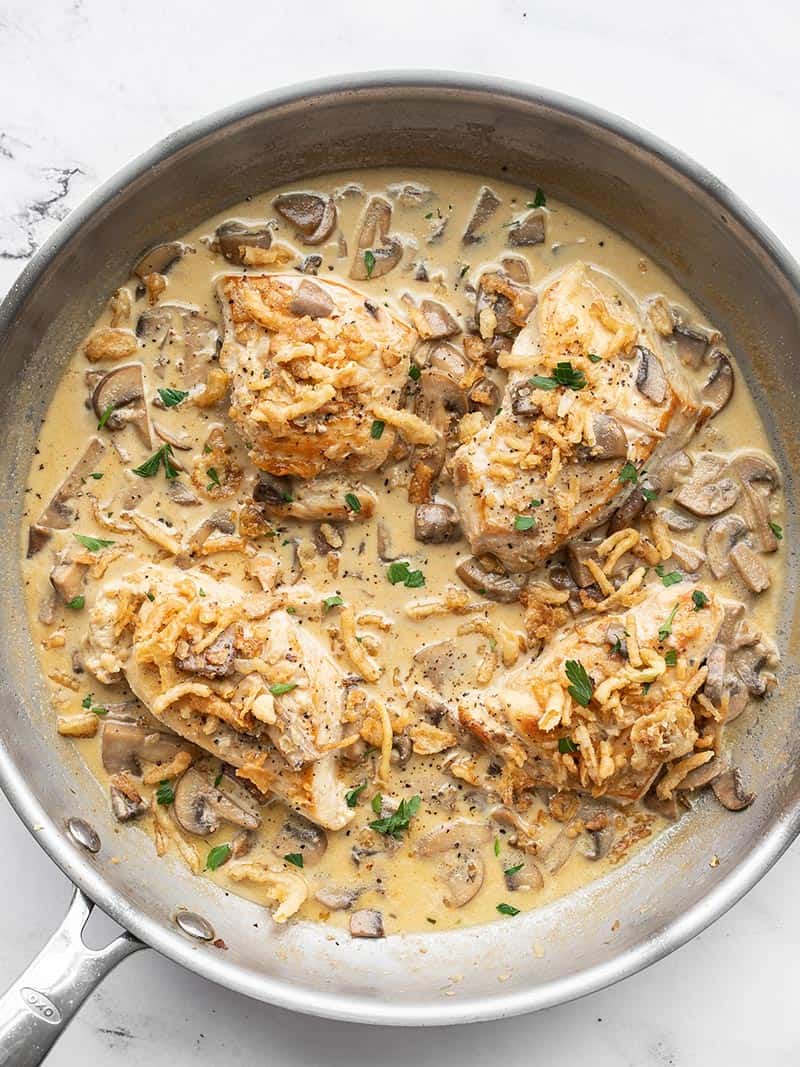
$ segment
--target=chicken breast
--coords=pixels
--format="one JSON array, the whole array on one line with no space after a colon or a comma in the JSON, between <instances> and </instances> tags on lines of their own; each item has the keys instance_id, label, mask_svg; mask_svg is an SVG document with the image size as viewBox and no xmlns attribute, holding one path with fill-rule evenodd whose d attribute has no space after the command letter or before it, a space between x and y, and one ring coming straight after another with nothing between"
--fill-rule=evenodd
<instances>
[{"instance_id":1,"label":"chicken breast","mask_svg":"<svg viewBox=\"0 0 800 1067\"><path fill-rule=\"evenodd\" d=\"M172 571L155 564L146 564L127 576L105 583L92 610L84 650L84 665L101 681L109 685L124 676L136 696L171 730L237 768L237 774L265 792L272 792L313 821L329 829L340 829L352 819L337 770L336 744L341 740L341 718L345 691L341 671L317 639L302 629L271 595L246 593L229 583Z\"/></svg>"},{"instance_id":2,"label":"chicken breast","mask_svg":"<svg viewBox=\"0 0 800 1067\"><path fill-rule=\"evenodd\" d=\"M628 496L645 467L654 476L661 461L684 443L694 428L700 406L674 360L663 352L657 334L641 317L636 303L608 276L577 262L548 284L525 328L519 334L510 353L500 355L497 364L510 372L500 413L455 453L453 475L463 528L475 555L494 554L511 571L535 569L568 540L603 522Z\"/></svg>"},{"instance_id":3,"label":"chicken breast","mask_svg":"<svg viewBox=\"0 0 800 1067\"><path fill-rule=\"evenodd\" d=\"M642 797L662 768L687 758L700 765L714 754L706 748L695 751L702 727L716 722L709 703L695 700L708 672L703 662L723 622L724 610L717 597L704 593L695 601L688 583L666 588L659 582L646 586L641 601L626 611L585 619L557 631L536 659L506 675L501 686L485 691L464 694L451 716L505 764L505 786L513 794L540 785L591 792L626 802Z\"/></svg>"},{"instance_id":4,"label":"chicken breast","mask_svg":"<svg viewBox=\"0 0 800 1067\"><path fill-rule=\"evenodd\" d=\"M224 312L225 336L219 362L231 379L230 416L250 449L250 458L261 469L275 475L291 475L306 479L337 469L359 472L375 470L386 460L394 444L393 414L398 408L408 375L411 352L418 338L415 331L347 285L293 275L225 275L218 284L218 297ZM385 423L380 437L372 436L375 419Z\"/></svg>"}]
</instances>

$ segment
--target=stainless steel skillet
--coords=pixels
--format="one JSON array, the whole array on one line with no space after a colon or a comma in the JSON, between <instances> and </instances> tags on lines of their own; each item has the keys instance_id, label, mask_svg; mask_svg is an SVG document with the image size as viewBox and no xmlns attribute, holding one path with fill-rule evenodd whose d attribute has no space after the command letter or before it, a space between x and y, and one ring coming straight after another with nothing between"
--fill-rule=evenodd
<instances>
[{"instance_id":1,"label":"stainless steel skillet","mask_svg":"<svg viewBox=\"0 0 800 1067\"><path fill-rule=\"evenodd\" d=\"M704 928L746 892L792 841L800 825L795 597L796 572L791 521L786 543L789 565L780 640L784 661L781 692L746 716L736 738L737 758L759 795L757 803L735 817L704 801L632 863L567 899L516 920L462 931L391 938L376 943L329 938L326 928L309 924L275 928L262 909L194 878L177 862L155 862L134 831L120 831L97 784L87 775L69 744L56 737L25 620L20 587L19 516L38 425L68 356L141 249L182 231L254 191L339 168L376 165L451 167L542 186L627 235L676 277L727 335L758 400L792 499L798 443L796 391L800 373L800 273L778 241L713 177L649 135L581 103L508 82L458 75L396 73L350 77L280 90L230 109L172 136L111 180L72 215L32 261L0 309L0 481L4 506L0 518L0 625L0 783L25 824L79 889L68 919L27 974L0 1002L0 1064L35 1065L94 985L125 955L147 944L206 977L264 1001L322 1016L381 1024L430 1025L494 1018L538 1009L594 991L655 961ZM79 938L88 897L131 932L98 954L86 949Z\"/></svg>"}]
</instances>

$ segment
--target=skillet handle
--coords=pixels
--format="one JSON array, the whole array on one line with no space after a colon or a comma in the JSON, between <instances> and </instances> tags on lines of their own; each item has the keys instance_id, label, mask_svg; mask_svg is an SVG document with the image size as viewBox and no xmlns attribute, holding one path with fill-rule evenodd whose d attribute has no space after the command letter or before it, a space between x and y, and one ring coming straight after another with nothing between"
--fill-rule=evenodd
<instances>
[{"instance_id":1,"label":"skillet handle","mask_svg":"<svg viewBox=\"0 0 800 1067\"><path fill-rule=\"evenodd\" d=\"M68 912L61 925L44 948L7 992L0 997L0 1067L36 1067L41 1064L52 1046L90 993L121 960L145 946L127 931L101 950L92 950L84 944L81 933L95 905L76 887Z\"/></svg>"}]
</instances>

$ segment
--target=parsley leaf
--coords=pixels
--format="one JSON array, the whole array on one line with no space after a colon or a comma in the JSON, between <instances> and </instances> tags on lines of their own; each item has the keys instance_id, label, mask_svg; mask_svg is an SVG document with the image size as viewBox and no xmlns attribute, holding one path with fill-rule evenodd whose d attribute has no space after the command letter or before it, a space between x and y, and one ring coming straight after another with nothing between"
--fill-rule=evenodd
<instances>
[{"instance_id":1,"label":"parsley leaf","mask_svg":"<svg viewBox=\"0 0 800 1067\"><path fill-rule=\"evenodd\" d=\"M672 667L677 666L677 650L673 649L669 649L665 652L664 659L667 666Z\"/></svg>"},{"instance_id":2,"label":"parsley leaf","mask_svg":"<svg viewBox=\"0 0 800 1067\"><path fill-rule=\"evenodd\" d=\"M679 606L677 602L673 608L664 624L658 629L658 636L661 642L663 641L672 634L672 625Z\"/></svg>"},{"instance_id":3,"label":"parsley leaf","mask_svg":"<svg viewBox=\"0 0 800 1067\"><path fill-rule=\"evenodd\" d=\"M587 355L589 360L593 363L597 363L603 360L601 356L594 353L588 353Z\"/></svg>"},{"instance_id":4,"label":"parsley leaf","mask_svg":"<svg viewBox=\"0 0 800 1067\"><path fill-rule=\"evenodd\" d=\"M558 751L562 754L571 754L578 751L579 747L570 737L560 737L558 743Z\"/></svg>"},{"instance_id":5,"label":"parsley leaf","mask_svg":"<svg viewBox=\"0 0 800 1067\"><path fill-rule=\"evenodd\" d=\"M76 540L89 551L96 552L102 549L109 547L115 543L113 540L107 540L80 534L73 534Z\"/></svg>"},{"instance_id":6,"label":"parsley leaf","mask_svg":"<svg viewBox=\"0 0 800 1067\"><path fill-rule=\"evenodd\" d=\"M99 430L103 428L108 420L108 419L115 409L115 403L111 402L104 410L101 415L97 424L97 429Z\"/></svg>"},{"instance_id":7,"label":"parsley leaf","mask_svg":"<svg viewBox=\"0 0 800 1067\"><path fill-rule=\"evenodd\" d=\"M90 474L90 477L95 480L99 480L103 478L105 474L98 472L94 472Z\"/></svg>"},{"instance_id":8,"label":"parsley leaf","mask_svg":"<svg viewBox=\"0 0 800 1067\"><path fill-rule=\"evenodd\" d=\"M94 694L90 693L82 700L81 705L84 709L90 709L92 705L93 701L93 695Z\"/></svg>"},{"instance_id":9,"label":"parsley leaf","mask_svg":"<svg viewBox=\"0 0 800 1067\"><path fill-rule=\"evenodd\" d=\"M582 664L575 660L567 660L565 664L565 673L572 684L567 688L570 694L581 706L585 707L589 705L593 692L593 684Z\"/></svg>"},{"instance_id":10,"label":"parsley leaf","mask_svg":"<svg viewBox=\"0 0 800 1067\"><path fill-rule=\"evenodd\" d=\"M345 496L345 503L347 507L352 513L356 514L361 511L361 504L359 499L354 493L347 493Z\"/></svg>"},{"instance_id":11,"label":"parsley leaf","mask_svg":"<svg viewBox=\"0 0 800 1067\"><path fill-rule=\"evenodd\" d=\"M359 796L367 786L367 781L366 779L345 794L346 805L350 808L355 808L357 804Z\"/></svg>"},{"instance_id":12,"label":"parsley leaf","mask_svg":"<svg viewBox=\"0 0 800 1067\"><path fill-rule=\"evenodd\" d=\"M683 577L681 573L676 571L666 573L663 564L659 564L655 566L655 571L665 587L669 587L682 581Z\"/></svg>"},{"instance_id":13,"label":"parsley leaf","mask_svg":"<svg viewBox=\"0 0 800 1067\"><path fill-rule=\"evenodd\" d=\"M371 278L376 262L376 258L372 251L368 249L364 253L364 260L367 278Z\"/></svg>"},{"instance_id":14,"label":"parsley leaf","mask_svg":"<svg viewBox=\"0 0 800 1067\"><path fill-rule=\"evenodd\" d=\"M401 584L408 588L419 588L425 585L425 578L423 574L419 569L411 570L408 561L399 561L391 563L387 570L387 578L392 585Z\"/></svg>"},{"instance_id":15,"label":"parsley leaf","mask_svg":"<svg viewBox=\"0 0 800 1067\"><path fill-rule=\"evenodd\" d=\"M297 687L297 683L292 683L288 682L286 683L277 683L270 686L269 689L270 693L274 696L279 696L287 694Z\"/></svg>"},{"instance_id":16,"label":"parsley leaf","mask_svg":"<svg viewBox=\"0 0 800 1067\"><path fill-rule=\"evenodd\" d=\"M221 483L218 471L213 467L206 469L206 474L209 479L209 483L206 487L207 491L215 487L220 487Z\"/></svg>"},{"instance_id":17,"label":"parsley leaf","mask_svg":"<svg viewBox=\"0 0 800 1067\"><path fill-rule=\"evenodd\" d=\"M641 494L647 502L651 502L656 499L658 495L657 491L647 486L642 485L640 489Z\"/></svg>"},{"instance_id":18,"label":"parsley leaf","mask_svg":"<svg viewBox=\"0 0 800 1067\"><path fill-rule=\"evenodd\" d=\"M157 390L165 408L169 408L177 406L189 396L189 392L183 390L172 388L159 388Z\"/></svg>"},{"instance_id":19,"label":"parsley leaf","mask_svg":"<svg viewBox=\"0 0 800 1067\"><path fill-rule=\"evenodd\" d=\"M323 601L323 608L325 612L336 606L341 606L344 602L342 597L338 594L327 597Z\"/></svg>"},{"instance_id":20,"label":"parsley leaf","mask_svg":"<svg viewBox=\"0 0 800 1067\"><path fill-rule=\"evenodd\" d=\"M304 856L300 853L291 853L284 855L283 859L287 862L301 869L304 867Z\"/></svg>"},{"instance_id":21,"label":"parsley leaf","mask_svg":"<svg viewBox=\"0 0 800 1067\"><path fill-rule=\"evenodd\" d=\"M158 472L159 468L163 465L165 476L168 481L178 477L178 472L171 460L172 446L166 442L153 455L137 468L132 469L132 473L143 478L154 477Z\"/></svg>"},{"instance_id":22,"label":"parsley leaf","mask_svg":"<svg viewBox=\"0 0 800 1067\"><path fill-rule=\"evenodd\" d=\"M495 837L494 842L494 853L496 857L499 857L501 848L500 841L499 837Z\"/></svg>"},{"instance_id":23,"label":"parsley leaf","mask_svg":"<svg viewBox=\"0 0 800 1067\"><path fill-rule=\"evenodd\" d=\"M564 361L558 363L551 377L535 375L529 379L529 384L545 391L549 391L563 385L576 391L582 390L587 384L583 370L573 368L571 362Z\"/></svg>"},{"instance_id":24,"label":"parsley leaf","mask_svg":"<svg viewBox=\"0 0 800 1067\"><path fill-rule=\"evenodd\" d=\"M408 374L410 378L414 381L418 381L420 377L421 373L420 367L416 363L411 363L409 369Z\"/></svg>"},{"instance_id":25,"label":"parsley leaf","mask_svg":"<svg viewBox=\"0 0 800 1067\"><path fill-rule=\"evenodd\" d=\"M82 594L74 597L66 603L66 607L75 610L80 610L84 608L85 604L85 598Z\"/></svg>"},{"instance_id":26,"label":"parsley leaf","mask_svg":"<svg viewBox=\"0 0 800 1067\"><path fill-rule=\"evenodd\" d=\"M379 440L384 432L385 422L381 420L374 420L372 424L370 434L372 439Z\"/></svg>"},{"instance_id":27,"label":"parsley leaf","mask_svg":"<svg viewBox=\"0 0 800 1067\"><path fill-rule=\"evenodd\" d=\"M521 910L504 902L496 905L496 910L502 914L513 917L520 913Z\"/></svg>"},{"instance_id":28,"label":"parsley leaf","mask_svg":"<svg viewBox=\"0 0 800 1067\"><path fill-rule=\"evenodd\" d=\"M421 798L415 795L407 801L402 799L396 812L386 817L375 820L369 823L370 828L384 835L399 838L402 832L408 829L410 821L417 813L421 804ZM379 794L377 798L380 802Z\"/></svg>"},{"instance_id":29,"label":"parsley leaf","mask_svg":"<svg viewBox=\"0 0 800 1067\"><path fill-rule=\"evenodd\" d=\"M638 474L634 465L629 461L627 461L622 468L618 476L618 481L623 484L628 483L636 484L638 480Z\"/></svg>"},{"instance_id":30,"label":"parsley leaf","mask_svg":"<svg viewBox=\"0 0 800 1067\"><path fill-rule=\"evenodd\" d=\"M695 612L699 611L707 606L709 602L708 596L700 590L694 590L692 594L692 600L694 604L694 610Z\"/></svg>"},{"instance_id":31,"label":"parsley leaf","mask_svg":"<svg viewBox=\"0 0 800 1067\"><path fill-rule=\"evenodd\" d=\"M215 846L209 851L206 862L205 869L214 871L224 864L230 857L232 850L230 844L226 843L221 845Z\"/></svg>"},{"instance_id":32,"label":"parsley leaf","mask_svg":"<svg viewBox=\"0 0 800 1067\"><path fill-rule=\"evenodd\" d=\"M771 530L778 541L783 540L783 530L781 526L777 523L773 521L770 521L769 524Z\"/></svg>"},{"instance_id":33,"label":"parsley leaf","mask_svg":"<svg viewBox=\"0 0 800 1067\"><path fill-rule=\"evenodd\" d=\"M514 520L514 528L518 531L528 531L536 526L536 519L531 516L517 515Z\"/></svg>"},{"instance_id":34,"label":"parsley leaf","mask_svg":"<svg viewBox=\"0 0 800 1067\"><path fill-rule=\"evenodd\" d=\"M170 781L161 781L156 791L157 804L164 806L168 806L174 802L174 791Z\"/></svg>"},{"instance_id":35,"label":"parsley leaf","mask_svg":"<svg viewBox=\"0 0 800 1067\"><path fill-rule=\"evenodd\" d=\"M537 186L533 202L528 205L535 208L546 206L546 198L545 194L541 188Z\"/></svg>"},{"instance_id":36,"label":"parsley leaf","mask_svg":"<svg viewBox=\"0 0 800 1067\"><path fill-rule=\"evenodd\" d=\"M529 507L537 507L541 506L544 502L542 498L532 499Z\"/></svg>"},{"instance_id":37,"label":"parsley leaf","mask_svg":"<svg viewBox=\"0 0 800 1067\"><path fill-rule=\"evenodd\" d=\"M521 863L505 869L503 872L506 877L510 877L517 873L521 870L525 863Z\"/></svg>"}]
</instances>

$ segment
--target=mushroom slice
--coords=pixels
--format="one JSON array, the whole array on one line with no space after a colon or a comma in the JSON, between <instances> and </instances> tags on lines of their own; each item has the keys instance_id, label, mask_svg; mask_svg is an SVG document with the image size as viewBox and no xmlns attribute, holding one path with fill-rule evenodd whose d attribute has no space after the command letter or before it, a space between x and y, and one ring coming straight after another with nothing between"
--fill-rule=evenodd
<instances>
[{"instance_id":1,"label":"mushroom slice","mask_svg":"<svg viewBox=\"0 0 800 1067\"><path fill-rule=\"evenodd\" d=\"M85 481L96 468L106 449L104 442L99 437L93 436L89 441L82 455L56 490L47 506L29 532L27 554L29 558L38 552L49 539L51 530L68 528L77 518L77 511L71 506L71 502L82 493Z\"/></svg>"},{"instance_id":2,"label":"mushroom slice","mask_svg":"<svg viewBox=\"0 0 800 1067\"><path fill-rule=\"evenodd\" d=\"M329 293L319 285L309 280L303 280L293 292L289 307L291 313L300 317L307 316L313 319L328 318L335 309L335 304Z\"/></svg>"},{"instance_id":3,"label":"mushroom slice","mask_svg":"<svg viewBox=\"0 0 800 1067\"><path fill-rule=\"evenodd\" d=\"M493 313L494 319L492 334L508 337L514 337L525 324L537 302L536 292L532 289L514 282L509 278L497 272L487 272L481 275L476 296L475 313L476 320L480 323L482 313L488 309Z\"/></svg>"},{"instance_id":4,"label":"mushroom slice","mask_svg":"<svg viewBox=\"0 0 800 1067\"><path fill-rule=\"evenodd\" d=\"M484 862L478 854L470 852L453 856L447 856L441 861L439 875L440 880L444 882L446 888L443 897L444 904L451 908L462 908L475 897L483 885L485 870Z\"/></svg>"},{"instance_id":5,"label":"mushroom slice","mask_svg":"<svg viewBox=\"0 0 800 1067\"><path fill-rule=\"evenodd\" d=\"M707 562L714 577L718 579L725 577L730 571L730 554L735 545L748 534L748 527L738 514L729 514L716 519L708 528L704 537L704 547Z\"/></svg>"},{"instance_id":6,"label":"mushroom slice","mask_svg":"<svg viewBox=\"0 0 800 1067\"><path fill-rule=\"evenodd\" d=\"M500 573L487 569L478 557L470 556L461 561L456 568L456 574L469 588L494 601L504 603L512 603L518 600L525 585L525 576Z\"/></svg>"},{"instance_id":7,"label":"mushroom slice","mask_svg":"<svg viewBox=\"0 0 800 1067\"><path fill-rule=\"evenodd\" d=\"M360 909L353 912L350 918L349 925L351 936L356 938L377 939L385 937L382 911L375 909Z\"/></svg>"},{"instance_id":8,"label":"mushroom slice","mask_svg":"<svg viewBox=\"0 0 800 1067\"><path fill-rule=\"evenodd\" d=\"M695 791L705 787L713 782L728 769L727 764L720 756L716 756L707 763L691 771L685 776L677 787L680 792Z\"/></svg>"},{"instance_id":9,"label":"mushroom slice","mask_svg":"<svg viewBox=\"0 0 800 1067\"><path fill-rule=\"evenodd\" d=\"M89 565L80 558L73 558L77 555L85 555L78 545L69 545L59 554L56 565L52 569L50 575L50 581L53 588L64 604L68 604L82 594L86 575Z\"/></svg>"},{"instance_id":10,"label":"mushroom slice","mask_svg":"<svg viewBox=\"0 0 800 1067\"><path fill-rule=\"evenodd\" d=\"M188 253L194 252L194 247L177 240L156 245L143 254L132 269L132 273L143 280L149 275L155 273L165 275L178 260Z\"/></svg>"},{"instance_id":11,"label":"mushroom slice","mask_svg":"<svg viewBox=\"0 0 800 1067\"><path fill-rule=\"evenodd\" d=\"M480 190L470 218L462 237L462 244L467 245L474 244L481 240L483 235L478 232L482 229L497 210L502 201L490 187L483 185Z\"/></svg>"},{"instance_id":12,"label":"mushroom slice","mask_svg":"<svg viewBox=\"0 0 800 1067\"><path fill-rule=\"evenodd\" d=\"M562 829L545 850L544 861L547 870L550 874L554 874L564 866L571 856L577 843L577 836L569 834L571 829L567 826Z\"/></svg>"},{"instance_id":13,"label":"mushroom slice","mask_svg":"<svg viewBox=\"0 0 800 1067\"><path fill-rule=\"evenodd\" d=\"M400 558L401 553L395 551L392 544L391 531L384 518L379 516L376 525L376 547L378 558L384 562L391 562Z\"/></svg>"},{"instance_id":14,"label":"mushroom slice","mask_svg":"<svg viewBox=\"0 0 800 1067\"><path fill-rule=\"evenodd\" d=\"M700 391L702 406L699 418L701 422L714 417L727 405L733 395L735 382L734 373L730 359L721 351L717 349L710 353L715 365L707 381Z\"/></svg>"},{"instance_id":15,"label":"mushroom slice","mask_svg":"<svg viewBox=\"0 0 800 1067\"><path fill-rule=\"evenodd\" d=\"M710 343L709 333L702 328L689 325L679 320L673 328L673 337L677 353L683 363L697 369L707 353Z\"/></svg>"},{"instance_id":16,"label":"mushroom slice","mask_svg":"<svg viewBox=\"0 0 800 1067\"><path fill-rule=\"evenodd\" d=\"M323 885L314 894L315 899L326 908L332 911L351 909L364 889L356 887L344 887Z\"/></svg>"},{"instance_id":17,"label":"mushroom slice","mask_svg":"<svg viewBox=\"0 0 800 1067\"><path fill-rule=\"evenodd\" d=\"M422 646L413 655L414 662L419 665L422 674L438 688L442 689L463 675L463 669L459 661L459 656L457 646L453 640L447 639Z\"/></svg>"},{"instance_id":18,"label":"mushroom slice","mask_svg":"<svg viewBox=\"0 0 800 1067\"><path fill-rule=\"evenodd\" d=\"M426 856L437 855L452 849L464 850L477 847L487 842L491 836L490 828L485 824L463 819L458 819L443 823L421 836L417 843L416 850L419 855Z\"/></svg>"},{"instance_id":19,"label":"mushroom slice","mask_svg":"<svg viewBox=\"0 0 800 1067\"><path fill-rule=\"evenodd\" d=\"M727 810L734 811L744 810L752 804L755 798L755 794L746 792L741 773L738 768L734 768L716 777L711 784L712 791L717 799Z\"/></svg>"},{"instance_id":20,"label":"mushroom slice","mask_svg":"<svg viewBox=\"0 0 800 1067\"><path fill-rule=\"evenodd\" d=\"M661 520L665 523L670 530L678 532L689 532L697 528L697 524L694 519L672 509L666 508L656 509L656 513Z\"/></svg>"},{"instance_id":21,"label":"mushroom slice","mask_svg":"<svg viewBox=\"0 0 800 1067\"><path fill-rule=\"evenodd\" d=\"M628 451L628 440L623 426L611 415L604 413L596 413L592 421L595 444L586 450L586 459L599 461L627 457Z\"/></svg>"},{"instance_id":22,"label":"mushroom slice","mask_svg":"<svg viewBox=\"0 0 800 1067\"><path fill-rule=\"evenodd\" d=\"M181 777L174 791L174 813L176 819L184 830L198 836L208 836L217 830L221 821L226 821L246 829L255 830L261 825L261 818L252 800L241 787L237 787L237 800L233 799L214 783L213 779L196 767L190 767ZM247 796L246 807L238 802L242 795ZM237 786L229 780L227 786Z\"/></svg>"},{"instance_id":23,"label":"mushroom slice","mask_svg":"<svg viewBox=\"0 0 800 1067\"><path fill-rule=\"evenodd\" d=\"M528 286L531 281L530 269L527 261L524 257L517 255L503 257L500 262L502 269L511 280L522 286Z\"/></svg>"},{"instance_id":24,"label":"mushroom slice","mask_svg":"<svg viewBox=\"0 0 800 1067\"><path fill-rule=\"evenodd\" d=\"M537 245L545 242L545 220L544 213L539 209L534 209L510 227L508 237L509 244L516 247Z\"/></svg>"},{"instance_id":25,"label":"mushroom slice","mask_svg":"<svg viewBox=\"0 0 800 1067\"><path fill-rule=\"evenodd\" d=\"M673 538L672 545L672 556L686 573L692 573L697 572L705 561L706 557L703 553L693 547Z\"/></svg>"},{"instance_id":26,"label":"mushroom slice","mask_svg":"<svg viewBox=\"0 0 800 1067\"><path fill-rule=\"evenodd\" d=\"M636 386L641 393L656 404L662 404L667 394L667 381L664 369L659 359L648 349L643 346L639 345L634 347L633 351L638 354L639 360L636 377Z\"/></svg>"},{"instance_id":27,"label":"mushroom slice","mask_svg":"<svg viewBox=\"0 0 800 1067\"><path fill-rule=\"evenodd\" d=\"M346 482L335 476L315 479L301 483L291 491L282 487L291 483L261 477L254 490L254 499L266 514L281 518L291 518L301 521L358 522L370 519L374 513L377 505L377 498L374 492L363 484ZM351 496L358 500L358 508L353 508Z\"/></svg>"},{"instance_id":28,"label":"mushroom slice","mask_svg":"<svg viewBox=\"0 0 800 1067\"><path fill-rule=\"evenodd\" d=\"M503 874L507 888L512 891L536 891L542 889L544 885L544 880L540 870L532 861L526 859L517 871L513 868L520 865L514 865Z\"/></svg>"},{"instance_id":29,"label":"mushroom slice","mask_svg":"<svg viewBox=\"0 0 800 1067\"><path fill-rule=\"evenodd\" d=\"M137 433L147 448L153 448L152 429L146 403L143 370L142 363L130 363L112 369L99 380L92 393L92 405L98 419L104 420L105 427L112 431L117 431L129 424L133 425Z\"/></svg>"},{"instance_id":30,"label":"mushroom slice","mask_svg":"<svg viewBox=\"0 0 800 1067\"><path fill-rule=\"evenodd\" d=\"M770 515L767 497L779 488L781 480L779 470L772 460L760 452L749 451L737 455L732 462L731 466L742 482L749 526L753 532L756 546L760 551L771 552L776 550L778 543L770 523Z\"/></svg>"},{"instance_id":31,"label":"mushroom slice","mask_svg":"<svg viewBox=\"0 0 800 1067\"><path fill-rule=\"evenodd\" d=\"M651 477L646 477L638 483L628 496L625 501L614 513L609 524L609 533L613 533L631 526L635 520L641 515L650 499L661 490L660 482Z\"/></svg>"},{"instance_id":32,"label":"mushroom slice","mask_svg":"<svg viewBox=\"0 0 800 1067\"><path fill-rule=\"evenodd\" d=\"M583 539L567 543L567 566L571 576L578 588L586 589L593 585L596 580L594 576L586 565L586 559L593 559L599 561L595 551L603 539L597 538L592 538L588 540Z\"/></svg>"},{"instance_id":33,"label":"mushroom slice","mask_svg":"<svg viewBox=\"0 0 800 1067\"><path fill-rule=\"evenodd\" d=\"M319 245L330 237L336 225L337 219L337 209L332 198L313 193L299 192L278 195L273 202L276 211L287 221L294 225L303 239L305 245Z\"/></svg>"},{"instance_id":34,"label":"mushroom slice","mask_svg":"<svg viewBox=\"0 0 800 1067\"><path fill-rule=\"evenodd\" d=\"M317 254L306 255L301 262L299 269L301 274L316 276L322 264L322 257Z\"/></svg>"},{"instance_id":35,"label":"mushroom slice","mask_svg":"<svg viewBox=\"0 0 800 1067\"><path fill-rule=\"evenodd\" d=\"M172 307L165 305L158 305L145 308L137 320L135 333L137 337L145 343L151 343L159 347L163 344L172 329Z\"/></svg>"},{"instance_id":36,"label":"mushroom slice","mask_svg":"<svg viewBox=\"0 0 800 1067\"><path fill-rule=\"evenodd\" d=\"M252 225L236 220L228 220L220 225L215 232L214 240L211 245L212 250L220 252L226 260L237 265L242 265L245 261L246 249L252 247L268 249L272 242L272 234L270 229L267 225L257 226Z\"/></svg>"},{"instance_id":37,"label":"mushroom slice","mask_svg":"<svg viewBox=\"0 0 800 1067\"><path fill-rule=\"evenodd\" d=\"M283 856L287 853L298 852L303 856L303 866L311 866L319 862L323 857L327 848L327 836L324 830L300 814L291 812L288 818L283 824L279 833L272 847L277 854Z\"/></svg>"},{"instance_id":38,"label":"mushroom slice","mask_svg":"<svg viewBox=\"0 0 800 1067\"><path fill-rule=\"evenodd\" d=\"M110 801L112 813L119 822L126 822L137 818L144 814L149 808L148 802L144 800L126 774L122 773L112 777L110 784Z\"/></svg>"},{"instance_id":39,"label":"mushroom slice","mask_svg":"<svg viewBox=\"0 0 800 1067\"><path fill-rule=\"evenodd\" d=\"M523 419L533 418L539 415L541 411L540 405L534 400L535 386L528 381L513 384L510 391L511 401L511 410L513 415ZM600 416L594 416L595 420Z\"/></svg>"},{"instance_id":40,"label":"mushroom slice","mask_svg":"<svg viewBox=\"0 0 800 1067\"><path fill-rule=\"evenodd\" d=\"M450 543L459 539L461 535L460 523L458 513L452 505L444 501L416 504L414 523L415 539L423 543L435 544Z\"/></svg>"},{"instance_id":41,"label":"mushroom slice","mask_svg":"<svg viewBox=\"0 0 800 1067\"><path fill-rule=\"evenodd\" d=\"M234 672L234 660L236 652L234 646L235 632L233 627L228 627L209 645L199 653L182 647L187 642L179 642L174 658L177 669L208 679L227 677Z\"/></svg>"},{"instance_id":42,"label":"mushroom slice","mask_svg":"<svg viewBox=\"0 0 800 1067\"><path fill-rule=\"evenodd\" d=\"M769 588L771 581L769 571L760 556L747 544L743 541L739 541L730 551L729 556L738 573L750 591L754 593L760 593Z\"/></svg>"},{"instance_id":43,"label":"mushroom slice","mask_svg":"<svg viewBox=\"0 0 800 1067\"><path fill-rule=\"evenodd\" d=\"M718 515L733 507L740 495L740 485L736 479L725 473L720 473L716 477L712 475L708 480L703 480L702 473L682 486L675 497L676 502L693 514L703 517Z\"/></svg>"},{"instance_id":44,"label":"mushroom slice","mask_svg":"<svg viewBox=\"0 0 800 1067\"><path fill-rule=\"evenodd\" d=\"M140 776L143 762L159 764L171 761L182 747L181 740L176 736L149 729L139 723L110 719L106 719L103 724L101 756L104 769L111 775L126 771Z\"/></svg>"},{"instance_id":45,"label":"mushroom slice","mask_svg":"<svg viewBox=\"0 0 800 1067\"><path fill-rule=\"evenodd\" d=\"M410 313L413 322L422 340L441 340L455 335L461 332L461 327L447 308L437 301L429 299L423 299L418 308L411 308Z\"/></svg>"},{"instance_id":46,"label":"mushroom slice","mask_svg":"<svg viewBox=\"0 0 800 1067\"><path fill-rule=\"evenodd\" d=\"M403 249L401 241L397 237L389 235L392 213L391 203L381 197L371 197L367 204L361 223L356 253L349 274L352 279L363 280L382 277L396 267L402 257Z\"/></svg>"},{"instance_id":47,"label":"mushroom slice","mask_svg":"<svg viewBox=\"0 0 800 1067\"><path fill-rule=\"evenodd\" d=\"M469 411L483 411L489 420L493 418L499 408L501 401L500 389L494 380L488 376L484 376L475 381L467 395Z\"/></svg>"}]
</instances>

